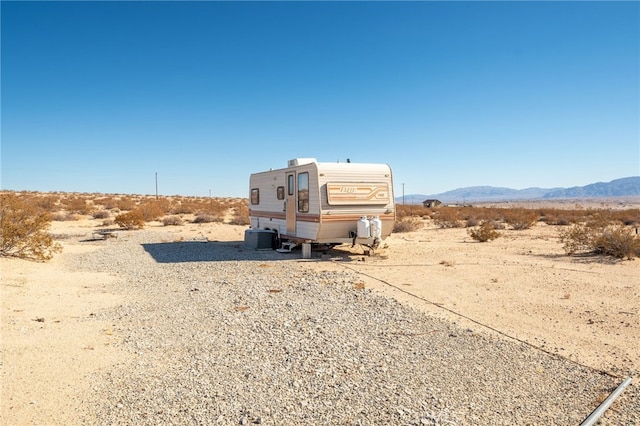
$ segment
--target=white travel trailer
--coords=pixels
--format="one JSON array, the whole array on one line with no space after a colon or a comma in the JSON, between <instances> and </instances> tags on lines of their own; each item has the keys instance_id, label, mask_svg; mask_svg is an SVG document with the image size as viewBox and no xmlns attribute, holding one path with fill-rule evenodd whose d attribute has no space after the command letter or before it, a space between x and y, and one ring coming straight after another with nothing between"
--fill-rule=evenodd
<instances>
[{"instance_id":1,"label":"white travel trailer","mask_svg":"<svg viewBox=\"0 0 640 426\"><path fill-rule=\"evenodd\" d=\"M342 162L318 162L313 158L299 158L288 161L287 168L255 173L250 176L249 216L251 228L248 232L273 232L275 249L288 250L297 245L305 243L335 245L345 243L359 244L375 249L393 230L395 219L392 172L388 164L377 164Z\"/></svg>"}]
</instances>

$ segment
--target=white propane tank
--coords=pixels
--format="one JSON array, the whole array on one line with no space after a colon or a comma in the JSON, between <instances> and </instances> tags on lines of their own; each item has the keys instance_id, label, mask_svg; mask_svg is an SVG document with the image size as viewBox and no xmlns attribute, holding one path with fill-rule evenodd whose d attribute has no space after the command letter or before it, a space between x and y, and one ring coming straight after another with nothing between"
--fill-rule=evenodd
<instances>
[{"instance_id":1,"label":"white propane tank","mask_svg":"<svg viewBox=\"0 0 640 426\"><path fill-rule=\"evenodd\" d=\"M376 238L381 238L382 232L382 223L378 216L376 215L375 217L370 220L370 231L371 237Z\"/></svg>"},{"instance_id":2,"label":"white propane tank","mask_svg":"<svg viewBox=\"0 0 640 426\"><path fill-rule=\"evenodd\" d=\"M357 225L357 237L360 238L369 238L370 236L370 223L366 216L363 216L358 220Z\"/></svg>"}]
</instances>

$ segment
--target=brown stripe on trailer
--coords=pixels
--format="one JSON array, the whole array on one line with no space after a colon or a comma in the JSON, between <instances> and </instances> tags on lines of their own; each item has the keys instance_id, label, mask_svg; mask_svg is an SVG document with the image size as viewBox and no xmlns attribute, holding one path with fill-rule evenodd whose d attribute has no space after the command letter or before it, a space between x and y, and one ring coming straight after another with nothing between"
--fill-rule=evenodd
<instances>
[{"instance_id":1,"label":"brown stripe on trailer","mask_svg":"<svg viewBox=\"0 0 640 426\"><path fill-rule=\"evenodd\" d=\"M364 215L361 214L323 214L321 218L321 222L352 222L354 223ZM394 221L395 219L394 214L378 214L380 220L385 221Z\"/></svg>"}]
</instances>

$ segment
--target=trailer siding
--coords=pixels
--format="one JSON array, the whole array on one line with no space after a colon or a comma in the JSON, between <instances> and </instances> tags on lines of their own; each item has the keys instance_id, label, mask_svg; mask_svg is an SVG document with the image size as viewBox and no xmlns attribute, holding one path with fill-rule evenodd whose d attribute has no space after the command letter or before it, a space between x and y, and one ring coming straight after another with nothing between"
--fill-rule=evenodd
<instances>
[{"instance_id":1,"label":"trailer siding","mask_svg":"<svg viewBox=\"0 0 640 426\"><path fill-rule=\"evenodd\" d=\"M358 220L363 216L371 217L378 216L382 223L382 239L386 238L392 231L395 220L395 211L391 168L385 164L341 163L328 163L308 162L310 163L285 168L252 174L250 178L250 189L259 188L260 200L258 205L249 205L249 211L251 227L275 229L283 236L313 242L336 243L349 241L355 234ZM286 176L290 173L296 173L296 187L298 174L309 172L309 212L299 213L296 205L296 226L295 235L286 235L287 226L285 210L285 200L277 200L277 186L287 187ZM332 200L328 196L328 185L333 186Z\"/></svg>"}]
</instances>

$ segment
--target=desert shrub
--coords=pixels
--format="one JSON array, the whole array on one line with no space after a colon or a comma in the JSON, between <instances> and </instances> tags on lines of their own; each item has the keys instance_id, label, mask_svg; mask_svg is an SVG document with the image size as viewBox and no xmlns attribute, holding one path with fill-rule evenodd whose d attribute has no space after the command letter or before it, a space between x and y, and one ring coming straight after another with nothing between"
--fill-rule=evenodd
<instances>
[{"instance_id":1,"label":"desert shrub","mask_svg":"<svg viewBox=\"0 0 640 426\"><path fill-rule=\"evenodd\" d=\"M401 219L406 217L417 216L415 217L430 216L432 213L432 209L426 208L421 205L410 204L408 205L396 205L396 218Z\"/></svg>"},{"instance_id":2,"label":"desert shrub","mask_svg":"<svg viewBox=\"0 0 640 426\"><path fill-rule=\"evenodd\" d=\"M101 210L93 213L92 217L95 219L105 219L110 217L110 215L109 211L105 210Z\"/></svg>"},{"instance_id":3,"label":"desert shrub","mask_svg":"<svg viewBox=\"0 0 640 426\"><path fill-rule=\"evenodd\" d=\"M249 218L248 216L241 215L237 215L237 214L233 216L229 222L229 224L234 225L242 225L242 226L251 224L250 223Z\"/></svg>"},{"instance_id":4,"label":"desert shrub","mask_svg":"<svg viewBox=\"0 0 640 426\"><path fill-rule=\"evenodd\" d=\"M621 259L631 259L640 254L640 239L630 231L631 229L622 225L612 225L604 228L597 236L594 243L596 253L612 256Z\"/></svg>"},{"instance_id":5,"label":"desert shrub","mask_svg":"<svg viewBox=\"0 0 640 426\"><path fill-rule=\"evenodd\" d=\"M461 213L458 208L452 207L443 207L433 214L433 219L438 226L442 228L459 228L464 226L464 219Z\"/></svg>"},{"instance_id":6,"label":"desert shrub","mask_svg":"<svg viewBox=\"0 0 640 426\"><path fill-rule=\"evenodd\" d=\"M51 222L49 214L37 206L23 201L16 194L1 194L0 199L0 255L36 260L47 260L52 258L53 254L61 250L61 246L53 241L52 236L47 232Z\"/></svg>"},{"instance_id":7,"label":"desert shrub","mask_svg":"<svg viewBox=\"0 0 640 426\"><path fill-rule=\"evenodd\" d=\"M134 210L129 212L120 214L115 217L114 221L120 228L130 230L141 229L144 227L145 221L141 211L137 210Z\"/></svg>"},{"instance_id":8,"label":"desert shrub","mask_svg":"<svg viewBox=\"0 0 640 426\"><path fill-rule=\"evenodd\" d=\"M229 208L238 211L246 211L248 215L249 206L248 199L242 199L226 198L218 201L223 202L222 206L226 206L229 210Z\"/></svg>"},{"instance_id":9,"label":"desert shrub","mask_svg":"<svg viewBox=\"0 0 640 426\"><path fill-rule=\"evenodd\" d=\"M233 209L233 214L231 219L230 224L237 225L247 225L250 223L249 218L249 211L247 203L235 203Z\"/></svg>"},{"instance_id":10,"label":"desert shrub","mask_svg":"<svg viewBox=\"0 0 640 426\"><path fill-rule=\"evenodd\" d=\"M70 221L77 221L81 219L81 216L77 214L68 212L58 212L51 215L51 220L59 222Z\"/></svg>"},{"instance_id":11,"label":"desert shrub","mask_svg":"<svg viewBox=\"0 0 640 426\"><path fill-rule=\"evenodd\" d=\"M409 206L402 204L397 204L396 203L395 208L396 219L400 220L404 218L404 217L411 216L410 210L410 206Z\"/></svg>"},{"instance_id":12,"label":"desert shrub","mask_svg":"<svg viewBox=\"0 0 640 426\"><path fill-rule=\"evenodd\" d=\"M67 218L69 215L69 214L62 212L56 212L58 213L51 214L50 217L51 220L60 222L68 220Z\"/></svg>"},{"instance_id":13,"label":"desert shrub","mask_svg":"<svg viewBox=\"0 0 640 426\"><path fill-rule=\"evenodd\" d=\"M227 210L231 207L226 203L220 199L211 199L202 203L198 206L196 211L203 214L208 214L216 216L223 216Z\"/></svg>"},{"instance_id":14,"label":"desert shrub","mask_svg":"<svg viewBox=\"0 0 640 426\"><path fill-rule=\"evenodd\" d=\"M475 240L479 242L486 242L497 238L501 235L496 230L493 224L489 222L483 222L480 226L468 229L467 231L470 236Z\"/></svg>"},{"instance_id":15,"label":"desert shrub","mask_svg":"<svg viewBox=\"0 0 640 426\"><path fill-rule=\"evenodd\" d=\"M62 203L65 209L72 213L84 214L88 214L92 211L92 206L88 204L87 200L83 198L77 196L73 196L62 200Z\"/></svg>"},{"instance_id":16,"label":"desert shrub","mask_svg":"<svg viewBox=\"0 0 640 426\"><path fill-rule=\"evenodd\" d=\"M51 212L55 212L58 208L58 203L59 197L55 195L43 195L36 198L35 197L34 202L36 206L46 211Z\"/></svg>"},{"instance_id":17,"label":"desert shrub","mask_svg":"<svg viewBox=\"0 0 640 426\"><path fill-rule=\"evenodd\" d=\"M638 226L640 223L640 209L628 209L626 210L619 210L612 213L613 218L623 224L629 226Z\"/></svg>"},{"instance_id":18,"label":"desert shrub","mask_svg":"<svg viewBox=\"0 0 640 426\"><path fill-rule=\"evenodd\" d=\"M155 208L162 211L163 215L168 214L170 214L172 209L172 204L171 199L163 197L160 197L153 200L150 203L154 205ZM142 203L145 204L147 203Z\"/></svg>"},{"instance_id":19,"label":"desert shrub","mask_svg":"<svg viewBox=\"0 0 640 426\"><path fill-rule=\"evenodd\" d=\"M571 255L582 252L589 252L593 251L593 237L592 228L591 228L584 224L576 224L560 231L559 235L559 239L563 246L564 251L568 254Z\"/></svg>"},{"instance_id":20,"label":"desert shrub","mask_svg":"<svg viewBox=\"0 0 640 426\"><path fill-rule=\"evenodd\" d=\"M585 211L583 210L560 209L554 208L545 208L536 210L539 217L539 221L544 222L549 225L559 226L563 226L575 223L579 223L585 220Z\"/></svg>"},{"instance_id":21,"label":"desert shrub","mask_svg":"<svg viewBox=\"0 0 640 426\"><path fill-rule=\"evenodd\" d=\"M502 212L494 208L480 208L469 206L465 206L463 207L457 207L451 208L457 210L457 220L462 220L467 227L479 226L482 222L489 221L494 221L501 220L502 216Z\"/></svg>"},{"instance_id":22,"label":"desert shrub","mask_svg":"<svg viewBox=\"0 0 640 426\"><path fill-rule=\"evenodd\" d=\"M500 221L489 221L494 228L494 229L498 230L502 230L506 229L506 226L504 222Z\"/></svg>"},{"instance_id":23,"label":"desert shrub","mask_svg":"<svg viewBox=\"0 0 640 426\"><path fill-rule=\"evenodd\" d=\"M170 212L172 214L190 214L195 213L196 209L192 203L184 201L181 201L176 203L172 204Z\"/></svg>"},{"instance_id":24,"label":"desert shrub","mask_svg":"<svg viewBox=\"0 0 640 426\"><path fill-rule=\"evenodd\" d=\"M199 214L194 218L192 222L195 223L205 223L218 222L222 222L223 219L221 217L217 217L209 214Z\"/></svg>"},{"instance_id":25,"label":"desert shrub","mask_svg":"<svg viewBox=\"0 0 640 426\"><path fill-rule=\"evenodd\" d=\"M604 210L587 210L585 218L586 224L589 227L593 229L597 229L601 230L605 228L614 221L611 212Z\"/></svg>"},{"instance_id":26,"label":"desert shrub","mask_svg":"<svg viewBox=\"0 0 640 426\"><path fill-rule=\"evenodd\" d=\"M169 210L166 202L162 202L161 200L153 200L151 201L145 201L140 204L135 210L140 213L145 222L156 220L163 216Z\"/></svg>"},{"instance_id":27,"label":"desert shrub","mask_svg":"<svg viewBox=\"0 0 640 426\"><path fill-rule=\"evenodd\" d=\"M175 215L164 217L162 221L164 226L178 226L183 225L183 221L181 217L176 215Z\"/></svg>"},{"instance_id":28,"label":"desert shrub","mask_svg":"<svg viewBox=\"0 0 640 426\"><path fill-rule=\"evenodd\" d=\"M112 197L106 196L104 197L98 197L93 200L94 205L98 205L102 206L103 209L108 210L112 210L117 208L118 206L118 202Z\"/></svg>"},{"instance_id":29,"label":"desert shrub","mask_svg":"<svg viewBox=\"0 0 640 426\"><path fill-rule=\"evenodd\" d=\"M175 214L196 214L200 213L216 215L221 215L229 208L222 199L214 198L187 198L185 197L178 199L172 205L172 211Z\"/></svg>"},{"instance_id":30,"label":"desert shrub","mask_svg":"<svg viewBox=\"0 0 640 426\"><path fill-rule=\"evenodd\" d=\"M136 206L136 201L129 197L123 197L117 200L113 200L115 201L114 209L115 207L121 211L129 211L133 210Z\"/></svg>"},{"instance_id":31,"label":"desert shrub","mask_svg":"<svg viewBox=\"0 0 640 426\"><path fill-rule=\"evenodd\" d=\"M475 217L471 217L466 220L466 226L469 227L479 226L481 223L482 222Z\"/></svg>"},{"instance_id":32,"label":"desert shrub","mask_svg":"<svg viewBox=\"0 0 640 426\"><path fill-rule=\"evenodd\" d=\"M538 221L539 217L538 213L532 210L528 209L508 209L504 211L503 216L506 223L510 225L513 229L518 230L530 229Z\"/></svg>"},{"instance_id":33,"label":"desert shrub","mask_svg":"<svg viewBox=\"0 0 640 426\"><path fill-rule=\"evenodd\" d=\"M555 215L553 216L542 216L540 220L548 225L563 226L569 225L572 223L568 218L563 215Z\"/></svg>"},{"instance_id":34,"label":"desert shrub","mask_svg":"<svg viewBox=\"0 0 640 426\"><path fill-rule=\"evenodd\" d=\"M393 233L397 233L410 232L415 231L421 228L422 224L421 220L413 217L406 217L394 223Z\"/></svg>"},{"instance_id":35,"label":"desert shrub","mask_svg":"<svg viewBox=\"0 0 640 426\"><path fill-rule=\"evenodd\" d=\"M580 253L590 253L606 255L621 259L627 258L630 259L640 255L640 238L632 232L631 228L616 224L612 225L595 222L579 224L573 225L559 233L559 238L564 250L568 255L572 255Z\"/></svg>"}]
</instances>

